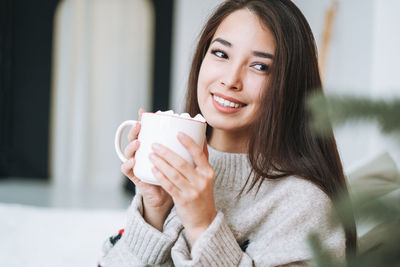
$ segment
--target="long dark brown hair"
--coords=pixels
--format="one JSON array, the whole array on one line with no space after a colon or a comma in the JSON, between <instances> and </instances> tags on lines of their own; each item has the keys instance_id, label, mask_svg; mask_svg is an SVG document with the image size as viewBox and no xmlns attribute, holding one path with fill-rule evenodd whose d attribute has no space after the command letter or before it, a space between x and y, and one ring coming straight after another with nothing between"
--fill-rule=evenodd
<instances>
[{"instance_id":1,"label":"long dark brown hair","mask_svg":"<svg viewBox=\"0 0 400 267\"><path fill-rule=\"evenodd\" d=\"M252 136L249 143L248 155L255 177L250 185L250 189L260 185L264 179L277 179L291 175L296 175L312 182L318 186L335 202L340 197L349 195L341 162L332 130L327 135L321 136L315 134L310 127L309 119L310 115L306 107L306 98L312 93L323 90L318 67L317 52L314 38L309 25L301 11L289 0L228 0L220 5L203 28L193 60L189 77L186 107L186 111L193 116L201 112L197 100L197 85L200 67L214 35L218 27L225 18L233 12L240 9L247 9L257 15L260 20L268 27L274 36L276 44L276 48L270 74L269 83L262 96L263 100L256 119L251 128ZM356 252L357 238L354 220L352 224L345 224L346 244L346 255L350 256Z\"/></svg>"}]
</instances>

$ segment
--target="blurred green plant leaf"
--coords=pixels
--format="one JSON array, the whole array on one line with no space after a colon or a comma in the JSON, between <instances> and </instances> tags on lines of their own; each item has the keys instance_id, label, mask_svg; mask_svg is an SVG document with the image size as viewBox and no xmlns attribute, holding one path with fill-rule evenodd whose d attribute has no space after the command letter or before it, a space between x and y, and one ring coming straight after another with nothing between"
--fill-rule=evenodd
<instances>
[{"instance_id":1,"label":"blurred green plant leaf","mask_svg":"<svg viewBox=\"0 0 400 267\"><path fill-rule=\"evenodd\" d=\"M331 220L333 224L341 223L344 225L351 223L354 217L359 222L367 222L372 223L377 226L370 233L382 240L378 245L370 247L367 251L363 251L347 261L347 267L370 267L393 266L400 267L400 183L393 183L393 192L384 196L375 195L370 192L360 192L356 195L352 195L350 199L345 197L341 197L336 204L337 210L332 211ZM379 124L383 133L388 134L400 134L400 99L386 100L376 100L365 98L350 96L329 96L325 97L321 94L314 94L309 97L307 101L307 106L311 113L311 125L318 133L323 134L329 132L331 128L331 124L338 125L354 121L374 121ZM321 267L333 266L342 267L343 265L335 261L326 251L317 236L314 235L310 237L310 244L313 250L316 266Z\"/></svg>"},{"instance_id":2,"label":"blurred green plant leaf","mask_svg":"<svg viewBox=\"0 0 400 267\"><path fill-rule=\"evenodd\" d=\"M348 121L374 121L378 122L383 132L388 134L391 133L400 133L400 99L386 100L376 100L365 98L350 96L335 96L331 95L326 97L319 93L311 95L308 99L307 105L311 112L311 125L316 131L323 134L330 128L330 124L340 125Z\"/></svg>"}]
</instances>

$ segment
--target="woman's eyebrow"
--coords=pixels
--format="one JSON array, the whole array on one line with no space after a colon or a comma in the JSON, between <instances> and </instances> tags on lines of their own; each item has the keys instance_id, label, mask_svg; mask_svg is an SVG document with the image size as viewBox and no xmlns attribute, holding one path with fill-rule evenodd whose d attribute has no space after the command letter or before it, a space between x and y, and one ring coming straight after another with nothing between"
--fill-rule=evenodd
<instances>
[{"instance_id":1,"label":"woman's eyebrow","mask_svg":"<svg viewBox=\"0 0 400 267\"><path fill-rule=\"evenodd\" d=\"M233 45L228 41L221 38L217 38L213 40L212 43L217 42L221 43L223 45L230 47Z\"/></svg>"},{"instance_id":2,"label":"woman's eyebrow","mask_svg":"<svg viewBox=\"0 0 400 267\"><path fill-rule=\"evenodd\" d=\"M273 59L274 56L272 54L265 52L257 51L253 51L253 55L259 57ZM217 42L221 43L223 45L228 47L232 47L232 44L228 41L218 37L212 41L212 43Z\"/></svg>"},{"instance_id":3,"label":"woman's eyebrow","mask_svg":"<svg viewBox=\"0 0 400 267\"><path fill-rule=\"evenodd\" d=\"M266 58L273 59L274 56L272 54L264 52L258 51L253 51L253 54L254 56Z\"/></svg>"}]
</instances>

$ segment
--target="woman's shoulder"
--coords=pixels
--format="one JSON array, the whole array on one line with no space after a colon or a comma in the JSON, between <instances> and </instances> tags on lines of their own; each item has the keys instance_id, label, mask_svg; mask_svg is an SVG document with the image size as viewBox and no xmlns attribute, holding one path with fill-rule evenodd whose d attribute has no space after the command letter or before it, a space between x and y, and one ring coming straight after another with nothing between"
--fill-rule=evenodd
<instances>
[{"instance_id":1,"label":"woman's shoulder","mask_svg":"<svg viewBox=\"0 0 400 267\"><path fill-rule=\"evenodd\" d=\"M294 240L293 236L299 237L299 240L307 240L309 233L318 233L326 248L333 252L340 259L344 257L345 237L343 228L339 225L332 223L331 218L334 205L329 197L320 187L309 180L296 176L290 176L274 181L270 185L270 191L264 194L265 199L264 204L270 206L267 215L264 220L264 225L260 228L266 231L272 228L278 228L286 227L291 234L288 236L288 240Z\"/></svg>"},{"instance_id":2,"label":"woman's shoulder","mask_svg":"<svg viewBox=\"0 0 400 267\"><path fill-rule=\"evenodd\" d=\"M280 182L280 186L284 187L284 188L293 190L297 191L302 190L310 190L314 192L315 191L316 193L319 192L323 193L323 190L317 185L310 180L307 179L299 176L289 176L282 178Z\"/></svg>"},{"instance_id":3,"label":"woman's shoulder","mask_svg":"<svg viewBox=\"0 0 400 267\"><path fill-rule=\"evenodd\" d=\"M332 203L328 195L317 185L311 181L301 177L297 176L288 176L267 184L265 188L268 192L265 193L270 194L274 194L282 200L286 200L288 202L295 203L296 205L319 206L331 206Z\"/></svg>"}]
</instances>

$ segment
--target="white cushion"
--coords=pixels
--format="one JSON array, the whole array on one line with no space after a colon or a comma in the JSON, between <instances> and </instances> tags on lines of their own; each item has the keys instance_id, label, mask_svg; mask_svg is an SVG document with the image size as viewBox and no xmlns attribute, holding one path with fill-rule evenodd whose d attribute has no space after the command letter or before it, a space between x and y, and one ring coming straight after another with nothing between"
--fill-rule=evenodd
<instances>
[{"instance_id":1,"label":"white cushion","mask_svg":"<svg viewBox=\"0 0 400 267\"><path fill-rule=\"evenodd\" d=\"M125 210L76 210L52 208L41 208L30 206L26 206L11 204L0 204L0 252L1 266L14 267L26 266L51 267L62 267L97 266L97 261L100 256L102 246L104 242L108 237L117 233L125 225Z\"/></svg>"}]
</instances>

